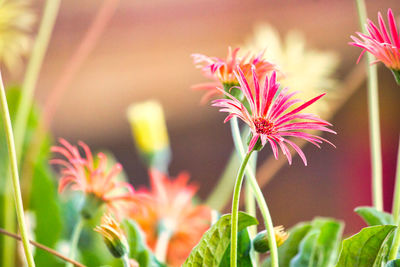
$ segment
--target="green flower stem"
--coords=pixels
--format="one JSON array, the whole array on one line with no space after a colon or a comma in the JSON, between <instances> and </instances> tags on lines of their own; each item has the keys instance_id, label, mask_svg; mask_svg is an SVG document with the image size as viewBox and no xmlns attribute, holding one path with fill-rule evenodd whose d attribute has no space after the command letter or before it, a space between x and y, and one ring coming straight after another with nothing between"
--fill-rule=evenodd
<instances>
[{"instance_id":1,"label":"green flower stem","mask_svg":"<svg viewBox=\"0 0 400 267\"><path fill-rule=\"evenodd\" d=\"M165 229L159 233L158 238L156 243L155 254L156 257L160 262L165 263L166 263L166 257L167 255L169 242L171 237L171 233L169 230Z\"/></svg>"},{"instance_id":2,"label":"green flower stem","mask_svg":"<svg viewBox=\"0 0 400 267\"><path fill-rule=\"evenodd\" d=\"M2 119L3 119L6 136L10 164L13 189L16 210L17 218L20 230L27 263L29 267L35 266L34 260L30 249L29 240L24 218L24 212L21 192L20 188L18 170L18 166L15 148L14 139L10 116L3 82L0 72L0 98Z\"/></svg>"},{"instance_id":3,"label":"green flower stem","mask_svg":"<svg viewBox=\"0 0 400 267\"><path fill-rule=\"evenodd\" d=\"M126 267L130 267L129 259L128 254L126 254L121 258L123 262L123 266Z\"/></svg>"},{"instance_id":4,"label":"green flower stem","mask_svg":"<svg viewBox=\"0 0 400 267\"><path fill-rule=\"evenodd\" d=\"M396 182L394 195L394 199L392 211L393 217L398 227L396 230L395 235L391 249L389 255L389 260L393 260L396 259L398 250L400 246L400 230L399 232L400 224L400 220L399 216L400 208L400 141L399 139L398 152L397 159L396 178Z\"/></svg>"},{"instance_id":5,"label":"green flower stem","mask_svg":"<svg viewBox=\"0 0 400 267\"><path fill-rule=\"evenodd\" d=\"M374 60L373 56L369 53L367 53L367 59L368 83L368 99L369 121L370 119L369 127L370 135L371 153L372 175L372 181L373 203L376 209L381 211L383 210L382 167L381 144L380 126L379 117L379 107L378 82L377 65L370 65ZM364 25L367 21L366 8L364 0L356 0L357 9L359 18L360 27L362 32L367 33Z\"/></svg>"},{"instance_id":6,"label":"green flower stem","mask_svg":"<svg viewBox=\"0 0 400 267\"><path fill-rule=\"evenodd\" d=\"M28 116L32 105L34 89L37 81L40 68L42 64L43 58L49 42L55 19L58 11L60 0L47 0L44 11L38 34L33 48L31 57L28 64L24 81L22 87L22 92L20 101L18 107L14 126L15 134L15 146L17 163L19 163L21 158L23 141L25 133ZM6 179L5 184L6 191L3 203L3 208L4 228L11 231L15 231L15 217L12 208L12 196L6 192L11 192L11 187L10 179ZM13 266L15 247L15 241L8 239L3 239L3 253L2 266ZM8 173L6 177L10 176Z\"/></svg>"},{"instance_id":7,"label":"green flower stem","mask_svg":"<svg viewBox=\"0 0 400 267\"><path fill-rule=\"evenodd\" d=\"M70 243L70 247L69 256L70 259L74 260L76 256L76 253L80 236L85 222L85 219L81 216L80 215L79 219L74 228L72 236ZM70 267L74 266L70 263L68 263L67 262L66 267Z\"/></svg>"},{"instance_id":8,"label":"green flower stem","mask_svg":"<svg viewBox=\"0 0 400 267\"><path fill-rule=\"evenodd\" d=\"M254 217L257 217L256 202L256 200L254 196L252 191L251 186L248 180L249 178L246 173L247 180L245 182L245 193L244 191L245 197L245 207L246 213L247 213ZM258 153L255 151L249 161L249 165L254 173L256 168L257 163L257 159ZM259 260L258 253L257 254L253 248L250 252L251 254L251 258L254 266L257 266L258 260ZM251 239L255 237L257 234L257 226L255 225L253 226L248 227L249 234Z\"/></svg>"},{"instance_id":9,"label":"green flower stem","mask_svg":"<svg viewBox=\"0 0 400 267\"><path fill-rule=\"evenodd\" d=\"M231 254L230 263L230 267L237 267L237 257L238 227L238 217L239 201L241 188L244 176L244 171L252 153L252 150L246 154L243 160L238 172L235 184L232 203L231 222L231 247L230 256Z\"/></svg>"},{"instance_id":10,"label":"green flower stem","mask_svg":"<svg viewBox=\"0 0 400 267\"><path fill-rule=\"evenodd\" d=\"M278 260L278 252L273 226L272 219L266 202L262 192L258 184L254 173L251 168L246 168L246 174L254 195L261 211L265 226L265 228L267 231L270 250L271 260L271 267L279 267ZM239 155L243 160L245 156L245 150L240 136L240 132L236 116L230 120L233 139L234 143Z\"/></svg>"}]
</instances>

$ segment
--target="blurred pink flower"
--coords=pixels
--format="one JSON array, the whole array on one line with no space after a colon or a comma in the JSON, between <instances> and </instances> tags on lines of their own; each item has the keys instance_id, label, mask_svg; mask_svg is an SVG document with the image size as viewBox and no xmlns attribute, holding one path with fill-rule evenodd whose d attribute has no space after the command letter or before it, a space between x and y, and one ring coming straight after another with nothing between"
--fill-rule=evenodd
<instances>
[{"instance_id":1,"label":"blurred pink flower","mask_svg":"<svg viewBox=\"0 0 400 267\"><path fill-rule=\"evenodd\" d=\"M211 209L204 205L194 205L193 199L197 191L197 186L188 183L189 178L188 174L184 173L179 174L176 178L171 178L154 169L150 171L151 191L144 190L138 191L136 195L140 208L132 210L130 217L136 221L145 233L147 242L150 248L155 251L157 241L161 234L161 230L169 232L170 237L167 252L167 262L169 266L181 266L190 253L192 249L199 241L204 233L209 227L211 223Z\"/></svg>"},{"instance_id":2,"label":"blurred pink flower","mask_svg":"<svg viewBox=\"0 0 400 267\"><path fill-rule=\"evenodd\" d=\"M78 147L72 145L64 139L60 138L59 141L63 146L53 146L50 151L61 154L67 159L52 159L50 163L61 166L61 177L58 189L59 193L63 192L68 185L71 190L81 191L87 196L93 196L102 203L106 204L108 209L118 215L121 211L121 205L128 204L132 204L134 193L134 189L129 183L121 181L116 181L117 175L122 171L122 166L118 163L113 166L108 172L107 167L107 158L105 154L101 153L97 153L97 158L93 159L92 153L87 145L82 142L77 143L84 151L86 157L81 157Z\"/></svg>"},{"instance_id":3,"label":"blurred pink flower","mask_svg":"<svg viewBox=\"0 0 400 267\"><path fill-rule=\"evenodd\" d=\"M273 72L270 78L265 77L264 86L260 86L259 79L253 67L252 73L254 88L251 88L244 74L240 68L236 74L240 87L246 99L250 106L249 110L245 107L243 103L233 96L225 91L219 90L229 98L214 100L212 105L222 108L219 111L231 113L227 117L224 122L226 122L236 116L244 121L250 127L252 134L252 138L249 144L249 151L251 151L260 138L262 146L269 142L275 157L278 158L278 144L291 165L292 158L287 145L291 145L296 152L300 155L305 165L307 165L306 157L300 148L285 137L296 137L301 138L317 146L324 141L331 144L330 142L318 136L303 132L305 130L317 130L335 133L334 131L324 126L331 126L331 124L321 119L317 115L306 113L299 113L303 110L321 98L326 94L322 94L296 107L293 106L302 101L298 99L291 99L297 92L288 93L287 87L279 91L280 84L276 82L276 72Z\"/></svg>"},{"instance_id":4,"label":"blurred pink flower","mask_svg":"<svg viewBox=\"0 0 400 267\"><path fill-rule=\"evenodd\" d=\"M364 48L358 60L359 61L364 53L367 51L376 57L377 60L373 63L380 61L392 70L400 71L400 38L396 24L394 16L391 9L388 9L387 14L389 25L389 29L387 28L380 12L378 13L379 29L369 18L367 21L366 28L369 34L365 34L358 32L357 33L359 37L351 36L354 42L348 43L354 46Z\"/></svg>"},{"instance_id":5,"label":"blurred pink flower","mask_svg":"<svg viewBox=\"0 0 400 267\"><path fill-rule=\"evenodd\" d=\"M238 82L234 74L235 69L236 71L239 66L244 73L246 77L251 75L251 66L254 65L259 76L263 76L270 71L275 70L276 66L273 64L263 59L263 51L256 56L250 56L250 52L241 58L238 54L239 48L232 50L232 48L228 46L228 53L226 59L222 59L215 57L211 57L200 54L192 54L193 60L197 67L202 69L203 75L208 78L214 80L214 82L204 83L194 85L192 88L196 90L204 90L208 92L203 96L201 101L204 102L208 101L212 96L220 94L220 91L216 88L227 86L228 90L232 86L238 85Z\"/></svg>"}]
</instances>

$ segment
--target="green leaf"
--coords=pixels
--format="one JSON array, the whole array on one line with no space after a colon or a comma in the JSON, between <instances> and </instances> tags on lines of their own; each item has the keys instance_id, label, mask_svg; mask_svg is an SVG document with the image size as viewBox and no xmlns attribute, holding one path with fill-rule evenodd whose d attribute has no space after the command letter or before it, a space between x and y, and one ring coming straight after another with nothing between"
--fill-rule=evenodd
<instances>
[{"instance_id":1,"label":"green leaf","mask_svg":"<svg viewBox=\"0 0 400 267\"><path fill-rule=\"evenodd\" d=\"M343 241L341 253L336 267L381 267L383 259L387 251L387 242L390 236L397 227L393 225L385 225L381 226L373 226L364 228L357 234Z\"/></svg>"},{"instance_id":2,"label":"green leaf","mask_svg":"<svg viewBox=\"0 0 400 267\"><path fill-rule=\"evenodd\" d=\"M376 208L363 206L364 207L357 207L354 211L361 216L368 226L383 225L387 225L394 224L394 220L392 215L388 213L382 211L378 211Z\"/></svg>"},{"instance_id":3,"label":"green leaf","mask_svg":"<svg viewBox=\"0 0 400 267\"><path fill-rule=\"evenodd\" d=\"M302 240L312 227L310 222L304 222L296 225L287 232L289 232L289 236L285 243L278 248L279 264L282 267L289 267L290 262L293 257L297 254L299 249L299 245ZM267 258L262 265L265 267L271 266L270 258Z\"/></svg>"},{"instance_id":4,"label":"green leaf","mask_svg":"<svg viewBox=\"0 0 400 267\"><path fill-rule=\"evenodd\" d=\"M127 219L123 221L122 226L127 236L129 247L129 258L135 259L139 264L140 267L158 267L167 266L158 261L155 257L151 251L147 246L145 236L142 232L138 225L132 220Z\"/></svg>"},{"instance_id":5,"label":"green leaf","mask_svg":"<svg viewBox=\"0 0 400 267\"><path fill-rule=\"evenodd\" d=\"M308 265L312 266L325 267L334 266L337 258L338 250L343 229L343 223L337 221L332 219L322 218L315 218L312 224L314 229L319 229L320 233L314 248L313 254L313 258L314 265Z\"/></svg>"},{"instance_id":6,"label":"green leaf","mask_svg":"<svg viewBox=\"0 0 400 267\"><path fill-rule=\"evenodd\" d=\"M206 266L218 266L221 262L226 250L230 243L231 219L231 214L226 214L219 219L203 236L197 246L193 248L191 253L183 265L183 267ZM239 212L238 233L244 229L249 226L258 224L257 219L243 212Z\"/></svg>"},{"instance_id":7,"label":"green leaf","mask_svg":"<svg viewBox=\"0 0 400 267\"><path fill-rule=\"evenodd\" d=\"M251 240L249 234L248 229L244 229L238 233L238 241L237 266L240 267L251 267L253 266L251 257L250 253L251 247ZM219 265L221 267L229 267L230 265L230 245L229 245L225 252L224 256Z\"/></svg>"},{"instance_id":8,"label":"green leaf","mask_svg":"<svg viewBox=\"0 0 400 267\"><path fill-rule=\"evenodd\" d=\"M388 262L385 266L388 267L400 267L400 259L396 259L398 260L393 260Z\"/></svg>"},{"instance_id":9,"label":"green leaf","mask_svg":"<svg viewBox=\"0 0 400 267\"><path fill-rule=\"evenodd\" d=\"M311 224L311 230L306 235L302 241L301 241L298 254L290 261L290 267L326 267L333 266L337 257L337 252L343 227L342 223L332 219L326 218L315 218Z\"/></svg>"},{"instance_id":10,"label":"green leaf","mask_svg":"<svg viewBox=\"0 0 400 267\"><path fill-rule=\"evenodd\" d=\"M320 230L318 230L312 229L312 230L308 232L304 239L301 241L298 254L290 261L290 267L303 267L314 266L313 257L315 245L317 241L318 237L320 233Z\"/></svg>"}]
</instances>

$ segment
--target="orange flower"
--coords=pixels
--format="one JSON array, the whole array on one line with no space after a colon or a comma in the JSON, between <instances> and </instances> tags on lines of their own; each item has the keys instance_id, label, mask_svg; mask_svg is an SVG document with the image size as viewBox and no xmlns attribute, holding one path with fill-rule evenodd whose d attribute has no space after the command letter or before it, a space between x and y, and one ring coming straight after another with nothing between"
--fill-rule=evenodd
<instances>
[{"instance_id":1,"label":"orange flower","mask_svg":"<svg viewBox=\"0 0 400 267\"><path fill-rule=\"evenodd\" d=\"M268 73L274 70L276 71L276 65L269 62L263 59L263 52L262 52L256 56L251 56L249 53L242 57L238 56L239 48L233 50L229 46L226 60L215 57L211 57L200 54L192 54L194 62L198 68L201 68L204 76L215 81L213 82L198 84L192 87L194 90L204 90L208 92L202 97L202 102L208 101L213 95L222 95L220 91L216 88L222 86L225 90L229 90L233 86L238 86L239 84L234 73L239 68L243 71L246 77L252 77L252 73L251 70L253 65L258 76L263 77Z\"/></svg>"},{"instance_id":2,"label":"orange flower","mask_svg":"<svg viewBox=\"0 0 400 267\"><path fill-rule=\"evenodd\" d=\"M143 191L136 193L142 210L134 209L129 216L136 221L145 233L148 245L154 252L157 245L157 241L162 231L169 231L169 240L166 257L168 265L175 266L181 266L190 253L192 249L198 242L205 231L209 228L211 220L211 209L205 206L196 206L191 202L198 188L192 184L188 184L189 176L185 173L181 173L177 178L172 179L155 170L150 170L151 186L151 191Z\"/></svg>"},{"instance_id":3,"label":"orange flower","mask_svg":"<svg viewBox=\"0 0 400 267\"><path fill-rule=\"evenodd\" d=\"M70 186L70 190L81 191L86 195L86 205L91 204L91 207L84 208L82 214L89 219L95 210L90 208L96 208L105 202L108 209L118 215L121 210L121 205L130 204L134 199L134 189L128 182L116 181L116 176L122 171L122 166L118 163L113 166L109 172L107 169L107 158L105 154L101 153L97 153L97 158L93 159L92 153L87 145L83 142L79 142L80 147L84 150L86 157L81 157L78 147L72 145L62 138L58 141L64 146L53 146L51 150L64 156L67 160L61 159L52 159L50 163L62 166L61 173L61 178L59 184L59 193L63 192L66 187Z\"/></svg>"}]
</instances>

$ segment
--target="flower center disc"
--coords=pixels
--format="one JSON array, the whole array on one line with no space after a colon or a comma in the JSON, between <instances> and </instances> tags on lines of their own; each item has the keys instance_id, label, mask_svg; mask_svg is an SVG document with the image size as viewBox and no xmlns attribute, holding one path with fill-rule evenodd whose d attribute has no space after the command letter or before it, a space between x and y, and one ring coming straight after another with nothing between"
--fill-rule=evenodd
<instances>
[{"instance_id":1,"label":"flower center disc","mask_svg":"<svg viewBox=\"0 0 400 267\"><path fill-rule=\"evenodd\" d=\"M272 134L274 131L274 124L268 120L264 118L260 117L255 119L254 122L256 128L256 132L259 134L263 134L268 135Z\"/></svg>"}]
</instances>

